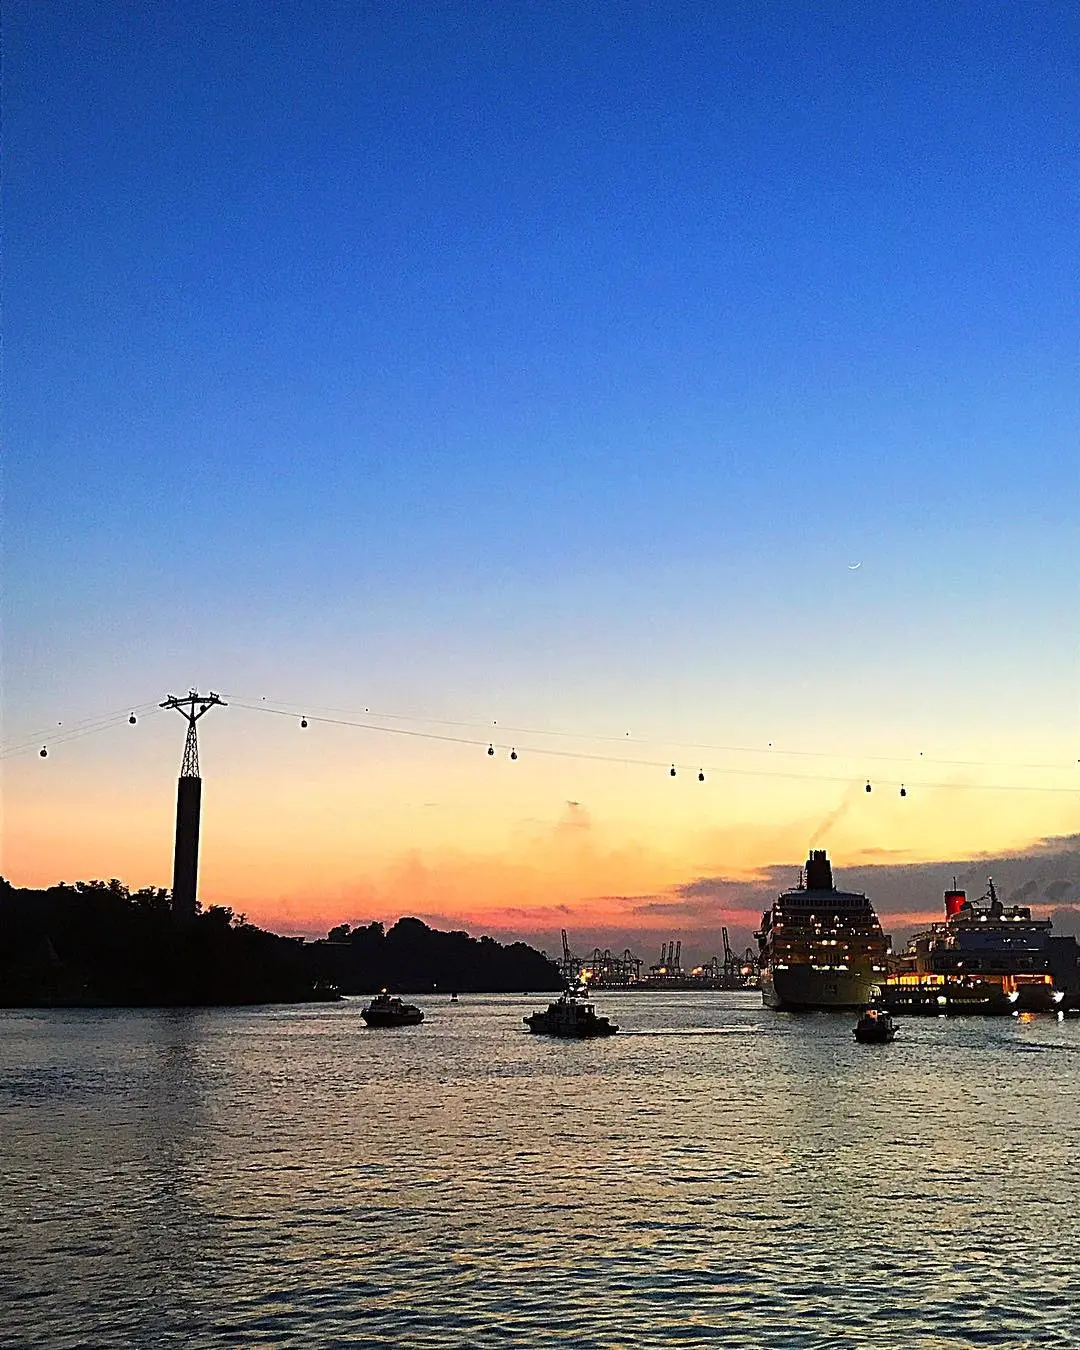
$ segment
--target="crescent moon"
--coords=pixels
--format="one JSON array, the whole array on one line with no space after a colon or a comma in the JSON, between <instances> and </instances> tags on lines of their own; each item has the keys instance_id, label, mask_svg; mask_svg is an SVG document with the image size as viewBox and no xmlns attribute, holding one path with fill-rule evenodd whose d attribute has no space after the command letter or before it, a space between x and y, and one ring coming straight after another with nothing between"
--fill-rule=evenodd
<instances>
[{"instance_id":1,"label":"crescent moon","mask_svg":"<svg viewBox=\"0 0 1080 1350\"><path fill-rule=\"evenodd\" d=\"M853 564L848 564L848 570L857 570L862 567L862 562L860 561Z\"/></svg>"}]
</instances>

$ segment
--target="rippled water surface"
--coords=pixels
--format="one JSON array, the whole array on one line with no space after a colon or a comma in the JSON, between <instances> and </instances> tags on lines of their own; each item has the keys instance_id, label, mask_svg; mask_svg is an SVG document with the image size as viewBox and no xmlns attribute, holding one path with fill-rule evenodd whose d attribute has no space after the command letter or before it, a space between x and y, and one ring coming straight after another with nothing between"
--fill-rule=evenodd
<instances>
[{"instance_id":1,"label":"rippled water surface","mask_svg":"<svg viewBox=\"0 0 1080 1350\"><path fill-rule=\"evenodd\" d=\"M252 1010L0 1012L0 1347L225 1346L506 1347L739 1346L801 1347L1080 1346L1080 1020L909 1020L892 1047L856 1046L850 1017L777 1015L749 994L609 995L599 1001L623 1029L608 1041L566 1043L528 1035L520 1020L547 998L429 998L423 1026L387 1032L365 1029L358 1000L327 1007Z\"/></svg>"}]
</instances>

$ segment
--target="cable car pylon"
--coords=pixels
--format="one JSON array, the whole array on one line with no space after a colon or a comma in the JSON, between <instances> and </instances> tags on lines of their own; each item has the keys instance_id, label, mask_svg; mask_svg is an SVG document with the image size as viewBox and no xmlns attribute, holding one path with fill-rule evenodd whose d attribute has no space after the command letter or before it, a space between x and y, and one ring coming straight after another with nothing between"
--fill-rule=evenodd
<instances>
[{"instance_id":1,"label":"cable car pylon","mask_svg":"<svg viewBox=\"0 0 1080 1350\"><path fill-rule=\"evenodd\" d=\"M228 706L214 691L203 697L193 688L184 698L170 695L158 706L164 709L175 709L186 719L188 726L181 769L178 780L172 899L172 908L175 918L184 921L193 920L196 914L198 859L201 810L201 787L196 722L213 706Z\"/></svg>"}]
</instances>

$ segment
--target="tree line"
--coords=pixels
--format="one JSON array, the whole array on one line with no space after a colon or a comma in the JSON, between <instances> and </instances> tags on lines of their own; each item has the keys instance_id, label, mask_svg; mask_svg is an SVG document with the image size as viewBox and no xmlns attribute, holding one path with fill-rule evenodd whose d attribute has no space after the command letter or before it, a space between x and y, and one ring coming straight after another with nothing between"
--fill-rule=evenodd
<instances>
[{"instance_id":1,"label":"tree line","mask_svg":"<svg viewBox=\"0 0 1080 1350\"><path fill-rule=\"evenodd\" d=\"M380 923L334 928L325 940L310 942L265 931L225 906L210 906L185 923L176 919L168 889L151 887L132 891L119 880L66 882L44 889L16 888L0 877L0 1006L152 1006L248 1004L310 1001L387 988L400 992L537 990L559 987L558 969L540 953L520 942L505 946L485 936L477 940L462 932L442 933L413 918L402 918L387 932Z\"/></svg>"}]
</instances>

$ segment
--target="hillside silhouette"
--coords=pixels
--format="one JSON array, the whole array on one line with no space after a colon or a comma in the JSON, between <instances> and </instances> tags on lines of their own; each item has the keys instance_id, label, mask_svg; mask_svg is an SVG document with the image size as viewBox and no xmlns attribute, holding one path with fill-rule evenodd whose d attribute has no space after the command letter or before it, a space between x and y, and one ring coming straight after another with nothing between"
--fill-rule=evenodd
<instances>
[{"instance_id":1,"label":"hillside silhouette","mask_svg":"<svg viewBox=\"0 0 1080 1350\"><path fill-rule=\"evenodd\" d=\"M201 1006L314 1001L387 988L402 992L458 991L516 991L559 988L558 969L540 953L520 942L505 946L489 938L473 939L463 932L439 933L417 919L403 918L385 933L381 924L335 928L325 941L307 942L262 930L226 907L212 906L185 923L176 921L167 889L147 888L132 892L119 880L64 883L42 890L16 888L0 877L0 1006Z\"/></svg>"},{"instance_id":2,"label":"hillside silhouette","mask_svg":"<svg viewBox=\"0 0 1080 1350\"><path fill-rule=\"evenodd\" d=\"M402 917L387 932L378 921L352 928L344 924L331 930L326 940L310 944L306 951L313 962L316 975L337 985L345 993L369 993L385 988L398 992L519 992L562 988L560 970L544 955L521 941L506 945L486 936L475 939L463 931L441 931L430 928L418 918Z\"/></svg>"},{"instance_id":3,"label":"hillside silhouette","mask_svg":"<svg viewBox=\"0 0 1080 1350\"><path fill-rule=\"evenodd\" d=\"M157 1006L307 1001L327 996L330 991L318 984L304 956L302 940L275 935L250 924L226 907L211 907L187 923L176 923L168 890L148 888L131 893L119 880L64 883L42 890L19 889L0 878L0 1004L7 1006Z\"/></svg>"}]
</instances>

